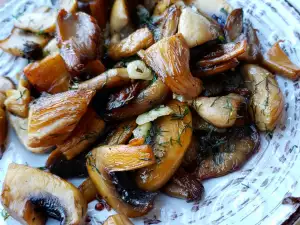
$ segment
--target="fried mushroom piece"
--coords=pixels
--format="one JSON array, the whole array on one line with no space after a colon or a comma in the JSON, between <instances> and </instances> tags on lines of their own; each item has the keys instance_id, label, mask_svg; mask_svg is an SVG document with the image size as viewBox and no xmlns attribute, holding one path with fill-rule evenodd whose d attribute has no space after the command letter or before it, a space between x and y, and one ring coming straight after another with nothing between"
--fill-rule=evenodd
<instances>
[{"instance_id":1,"label":"fried mushroom piece","mask_svg":"<svg viewBox=\"0 0 300 225\"><path fill-rule=\"evenodd\" d=\"M87 178L82 182L78 188L82 194L87 203L89 203L96 199L97 194L97 190L95 186L90 178Z\"/></svg>"},{"instance_id":2,"label":"fried mushroom piece","mask_svg":"<svg viewBox=\"0 0 300 225\"><path fill-rule=\"evenodd\" d=\"M61 54L70 73L77 75L82 72L86 65L89 61L97 59L101 55L102 51L102 42L103 40L102 33L95 19L87 14L82 12L78 12L75 14L68 14L65 10L61 10L58 15L57 20L57 27L58 45L61 49Z\"/></svg>"},{"instance_id":3,"label":"fried mushroom piece","mask_svg":"<svg viewBox=\"0 0 300 225\"><path fill-rule=\"evenodd\" d=\"M1 195L1 200L2 204L11 216L22 224L35 225L44 225L48 216L58 220L65 225L79 225L84 222L87 209L87 204L82 195L76 187L58 177L43 171L23 165L13 163L10 164L5 178Z\"/></svg>"},{"instance_id":4,"label":"fried mushroom piece","mask_svg":"<svg viewBox=\"0 0 300 225\"><path fill-rule=\"evenodd\" d=\"M70 135L78 123L81 118L87 110L89 104L91 100L95 93L93 90L81 89L83 90L77 90L69 91L57 94L50 96L41 97L31 104L29 113L28 126L28 146L33 147L41 147L60 144L64 142Z\"/></svg>"},{"instance_id":5,"label":"fried mushroom piece","mask_svg":"<svg viewBox=\"0 0 300 225\"><path fill-rule=\"evenodd\" d=\"M6 113L4 109L0 105L0 159L2 158L5 148L6 141L8 128L7 121Z\"/></svg>"},{"instance_id":6,"label":"fried mushroom piece","mask_svg":"<svg viewBox=\"0 0 300 225\"><path fill-rule=\"evenodd\" d=\"M160 28L161 29L160 34L160 39L162 38L169 37L176 34L177 30L178 30L178 26L181 13L181 9L177 6L175 5L171 5L167 10L165 18Z\"/></svg>"},{"instance_id":7,"label":"fried mushroom piece","mask_svg":"<svg viewBox=\"0 0 300 225\"><path fill-rule=\"evenodd\" d=\"M151 32L148 28L142 28L137 30L126 38L122 40L118 43L113 43L109 46L108 53L109 57L113 59L114 60L120 60L120 59L129 57L135 55L139 50L144 49L145 49L151 46L154 42L153 34Z\"/></svg>"},{"instance_id":8,"label":"fried mushroom piece","mask_svg":"<svg viewBox=\"0 0 300 225\"><path fill-rule=\"evenodd\" d=\"M78 5L78 4L77 0L58 0L58 7L59 9L63 9L69 13L75 13L77 9Z\"/></svg>"},{"instance_id":9,"label":"fried mushroom piece","mask_svg":"<svg viewBox=\"0 0 300 225\"><path fill-rule=\"evenodd\" d=\"M108 217L106 221L104 221L103 225L133 225L133 223L125 216L121 214L115 214L117 215L113 215L109 217Z\"/></svg>"},{"instance_id":10,"label":"fried mushroom piece","mask_svg":"<svg viewBox=\"0 0 300 225\"><path fill-rule=\"evenodd\" d=\"M203 119L215 126L219 128L227 128L233 126L238 117L238 111L241 105L246 100L242 96L235 94L230 94L226 96L216 97L200 97L196 99L192 102L192 106Z\"/></svg>"},{"instance_id":11,"label":"fried mushroom piece","mask_svg":"<svg viewBox=\"0 0 300 225\"><path fill-rule=\"evenodd\" d=\"M31 63L24 68L24 73L30 83L34 88L40 92L46 92L51 94L55 94L69 90L70 76L63 59L59 53L55 53L46 57L40 61L38 61Z\"/></svg>"},{"instance_id":12,"label":"fried mushroom piece","mask_svg":"<svg viewBox=\"0 0 300 225\"><path fill-rule=\"evenodd\" d=\"M241 71L245 81L246 86L252 93L250 100L249 111L252 119L260 131L273 131L279 122L282 117L283 112L284 108L284 99L283 95L273 74L261 67L257 65L251 64L246 64L241 67Z\"/></svg>"},{"instance_id":13,"label":"fried mushroom piece","mask_svg":"<svg viewBox=\"0 0 300 225\"><path fill-rule=\"evenodd\" d=\"M247 160L258 150L260 143L260 137L258 132L254 126L244 126L246 127L233 128L229 129L224 135L217 134L204 136L200 138L202 149L199 153L199 165L196 171L198 179L202 180L210 178L223 176L238 169L242 167Z\"/></svg>"},{"instance_id":14,"label":"fried mushroom piece","mask_svg":"<svg viewBox=\"0 0 300 225\"><path fill-rule=\"evenodd\" d=\"M202 83L200 79L193 77L190 71L189 64L190 55L189 48L184 38L181 34L177 34L167 38L165 38L156 43L146 50L144 51L142 50L137 53L149 67L151 67L167 86L171 89L173 93L184 96L188 99L195 98L201 93L202 89Z\"/></svg>"},{"instance_id":15,"label":"fried mushroom piece","mask_svg":"<svg viewBox=\"0 0 300 225\"><path fill-rule=\"evenodd\" d=\"M126 0L115 0L113 5L112 8L110 18L110 31L111 35L113 35L117 33L120 33L124 27L125 28L128 25L130 21L128 9L127 2Z\"/></svg>"},{"instance_id":16,"label":"fried mushroom piece","mask_svg":"<svg viewBox=\"0 0 300 225\"><path fill-rule=\"evenodd\" d=\"M15 85L14 84L8 77L0 76L0 93L4 93L4 95L6 91L11 89L15 89ZM0 101L1 102L0 107L3 107L4 101L1 100L2 99L1 97Z\"/></svg>"},{"instance_id":17,"label":"fried mushroom piece","mask_svg":"<svg viewBox=\"0 0 300 225\"><path fill-rule=\"evenodd\" d=\"M153 145L153 150L157 161L154 165L138 170L136 174L136 180L137 184L141 189L149 191L156 191L166 184L176 171L180 165L191 142L192 136L192 116L187 104L174 100L173 100L166 105L169 107L175 112L171 115L162 117L154 121L153 128L151 132L153 137L152 141Z\"/></svg>"},{"instance_id":18,"label":"fried mushroom piece","mask_svg":"<svg viewBox=\"0 0 300 225\"><path fill-rule=\"evenodd\" d=\"M228 16L224 29L225 36L228 42L234 41L242 34L243 30L243 9L239 8L238 9L234 9Z\"/></svg>"},{"instance_id":19,"label":"fried mushroom piece","mask_svg":"<svg viewBox=\"0 0 300 225\"><path fill-rule=\"evenodd\" d=\"M18 28L14 28L12 31L11 35L7 38L3 40L0 41L0 48L4 51L9 53L15 56L22 57L30 59L38 59L42 57L42 48L48 43L49 39L47 36L43 35L38 35L28 32L22 30Z\"/></svg>"},{"instance_id":20,"label":"fried mushroom piece","mask_svg":"<svg viewBox=\"0 0 300 225\"><path fill-rule=\"evenodd\" d=\"M138 217L144 215L152 209L154 198L157 194L156 193L146 192L138 189L125 171L128 171L151 165L156 162L151 147L148 145L133 146L127 145L117 145L113 146L107 145L109 146L101 146L95 149L88 155L87 162L87 168L90 177L96 187L97 191L108 203L111 206L118 212L130 217ZM116 171L124 171L122 172L114 172Z\"/></svg>"}]
</instances>

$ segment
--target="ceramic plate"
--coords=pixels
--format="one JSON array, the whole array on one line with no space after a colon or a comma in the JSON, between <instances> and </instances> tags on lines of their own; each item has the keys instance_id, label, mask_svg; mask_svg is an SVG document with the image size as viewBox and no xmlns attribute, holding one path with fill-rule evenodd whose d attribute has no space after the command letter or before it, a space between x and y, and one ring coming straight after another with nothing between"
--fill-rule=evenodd
<instances>
[{"instance_id":1,"label":"ceramic plate","mask_svg":"<svg viewBox=\"0 0 300 225\"><path fill-rule=\"evenodd\" d=\"M281 89L285 97L285 116L273 134L262 134L262 143L260 151L240 170L224 177L209 180L204 182L206 192L203 201L196 203L191 203L161 195L157 198L154 209L146 217L133 220L137 225L162 224L182 225L191 224L241 224L245 225L264 224L281 224L295 212L297 206L283 205L282 200L288 196L300 196L300 175L299 171L300 165L299 149L300 137L300 81L293 82L277 76ZM230 4L234 7L242 7L245 13L245 17L251 21L255 28L259 30L259 34L264 50L268 49L276 40L286 40L283 44L284 50L294 62L300 65L300 24L299 3L295 0L294 9L289 2L282 0L231 0ZM46 155L36 155L25 150L16 137L15 133L10 128L8 147L0 163L0 189L2 184L7 167L11 162L26 164L36 167L43 166L47 157ZM15 17L40 5L51 5L51 0L12 0L0 10L0 39L6 38L12 28ZM13 77L22 72L22 68L27 64L27 60L14 57L0 51L0 75ZM101 224L111 214L115 214L113 210L99 212L94 210L95 201L89 204L88 215L92 221L88 224ZM5 220L0 216L0 224L17 225L18 223L10 217ZM70 180L76 185L80 184L81 180ZM47 224L57 224L54 220L49 220Z\"/></svg>"}]
</instances>

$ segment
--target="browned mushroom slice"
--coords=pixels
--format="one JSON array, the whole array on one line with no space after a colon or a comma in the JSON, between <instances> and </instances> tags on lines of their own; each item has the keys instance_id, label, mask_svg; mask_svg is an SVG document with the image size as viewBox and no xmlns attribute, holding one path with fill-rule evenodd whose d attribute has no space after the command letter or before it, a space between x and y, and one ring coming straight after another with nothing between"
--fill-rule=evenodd
<instances>
[{"instance_id":1,"label":"browned mushroom slice","mask_svg":"<svg viewBox=\"0 0 300 225\"><path fill-rule=\"evenodd\" d=\"M53 33L55 30L55 26L57 14L57 11L46 6L41 6L43 7L36 8L34 11L25 13L16 19L15 23L15 27L25 30L31 31L32 32L41 34L48 33Z\"/></svg>"},{"instance_id":2,"label":"browned mushroom slice","mask_svg":"<svg viewBox=\"0 0 300 225\"><path fill-rule=\"evenodd\" d=\"M146 50L144 52L143 50L139 51L139 55L145 62L149 66L154 70L163 81L173 92L173 93L181 95L187 98L192 98L196 97L201 93L202 89L202 82L197 78L193 77L190 71L189 64L189 57L190 59L189 49L182 35L178 34L167 38L165 38L156 43Z\"/></svg>"},{"instance_id":3,"label":"browned mushroom slice","mask_svg":"<svg viewBox=\"0 0 300 225\"><path fill-rule=\"evenodd\" d=\"M243 30L243 9L239 8L234 10L228 15L228 16L224 29L225 36L228 42L234 41L242 34Z\"/></svg>"},{"instance_id":4,"label":"browned mushroom slice","mask_svg":"<svg viewBox=\"0 0 300 225\"><path fill-rule=\"evenodd\" d=\"M293 80L296 80L300 75L300 67L299 67L292 63L288 56L285 53L281 48L279 44L279 43L283 41L278 41L270 48L263 62L263 65L273 72Z\"/></svg>"},{"instance_id":5,"label":"browned mushroom slice","mask_svg":"<svg viewBox=\"0 0 300 225\"><path fill-rule=\"evenodd\" d=\"M204 193L204 188L201 182L198 181L197 178L196 174L191 174L186 172L184 169L180 168L171 179L169 183L163 188L163 192L172 197L185 199L189 202L194 201L200 201Z\"/></svg>"},{"instance_id":6,"label":"browned mushroom slice","mask_svg":"<svg viewBox=\"0 0 300 225\"><path fill-rule=\"evenodd\" d=\"M94 77L106 71L105 67L100 60L94 60L89 62L88 62L83 71L80 77L84 76L85 77Z\"/></svg>"},{"instance_id":7,"label":"browned mushroom slice","mask_svg":"<svg viewBox=\"0 0 300 225\"><path fill-rule=\"evenodd\" d=\"M88 155L87 162L87 166L90 177L96 187L99 194L118 212L130 217L138 217L144 215L153 208L153 203L156 193L145 192L136 188L133 181L131 181L126 172L111 172L114 171L126 171L153 164L155 160L151 147L147 145L135 146L117 145L115 146L102 146L95 149Z\"/></svg>"},{"instance_id":8,"label":"browned mushroom slice","mask_svg":"<svg viewBox=\"0 0 300 225\"><path fill-rule=\"evenodd\" d=\"M163 23L161 26L161 30L160 34L161 38L169 37L175 34L177 34L176 33L178 29L179 20L181 13L181 12L180 8L175 5L172 6L167 9L166 17L164 19Z\"/></svg>"},{"instance_id":9,"label":"browned mushroom slice","mask_svg":"<svg viewBox=\"0 0 300 225\"><path fill-rule=\"evenodd\" d=\"M91 79L84 82L80 83L78 87L81 89L93 89L97 91L98 91L104 88L110 88L122 86L130 82L130 79L126 68L114 68L116 69L111 69Z\"/></svg>"},{"instance_id":10,"label":"browned mushroom slice","mask_svg":"<svg viewBox=\"0 0 300 225\"><path fill-rule=\"evenodd\" d=\"M57 41L56 38L53 38L52 40L48 42L48 43L43 49L43 56L46 57L46 56L54 54L59 53L60 50L59 49L57 45Z\"/></svg>"},{"instance_id":11,"label":"browned mushroom slice","mask_svg":"<svg viewBox=\"0 0 300 225\"><path fill-rule=\"evenodd\" d=\"M78 188L82 194L87 203L89 203L94 200L96 199L97 194L97 190L95 186L90 178L86 178L88 179L84 180Z\"/></svg>"},{"instance_id":12,"label":"browned mushroom slice","mask_svg":"<svg viewBox=\"0 0 300 225\"><path fill-rule=\"evenodd\" d=\"M113 60L120 60L118 59L124 58L135 55L139 50L147 48L153 44L154 40L153 36L151 32L148 28L142 28L137 30L126 38L119 42L119 43L109 45L108 54Z\"/></svg>"},{"instance_id":13,"label":"browned mushroom slice","mask_svg":"<svg viewBox=\"0 0 300 225\"><path fill-rule=\"evenodd\" d=\"M133 225L133 223L125 216L121 214L115 214L117 215L113 215L109 217L108 217L106 221L104 221L103 225Z\"/></svg>"},{"instance_id":14,"label":"browned mushroom slice","mask_svg":"<svg viewBox=\"0 0 300 225\"><path fill-rule=\"evenodd\" d=\"M256 65L251 64L247 64L242 66L241 71L244 77L245 83L248 88L252 93L250 101L250 105L249 112L253 120L260 131L272 131L280 121L282 117L284 108L284 99L283 95L273 74L261 67Z\"/></svg>"},{"instance_id":15,"label":"browned mushroom slice","mask_svg":"<svg viewBox=\"0 0 300 225\"><path fill-rule=\"evenodd\" d=\"M70 75L67 69L63 59L59 53L55 53L48 56L42 60L31 63L24 68L24 73L27 78L33 87L34 87L40 92L46 92L54 94L66 91L69 89Z\"/></svg>"},{"instance_id":16,"label":"browned mushroom slice","mask_svg":"<svg viewBox=\"0 0 300 225\"><path fill-rule=\"evenodd\" d=\"M28 124L28 146L33 147L40 147L60 144L64 142L69 136L76 126L79 121L86 111L91 100L95 93L93 90L86 90L81 90L69 91L57 94L51 96L41 97L34 102L33 103L30 108Z\"/></svg>"},{"instance_id":17,"label":"browned mushroom slice","mask_svg":"<svg viewBox=\"0 0 300 225\"><path fill-rule=\"evenodd\" d=\"M4 152L5 148L7 133L7 120L5 111L1 106L0 109L0 159L1 159Z\"/></svg>"},{"instance_id":18,"label":"browned mushroom slice","mask_svg":"<svg viewBox=\"0 0 300 225\"><path fill-rule=\"evenodd\" d=\"M110 111L105 116L109 119L118 120L122 120L136 116L141 114L160 104L165 101L169 93L169 88L159 79L158 79L145 89L139 93L139 95L128 104L120 108L114 109Z\"/></svg>"},{"instance_id":19,"label":"browned mushroom slice","mask_svg":"<svg viewBox=\"0 0 300 225\"><path fill-rule=\"evenodd\" d=\"M126 27L129 23L130 20L129 15L128 9L127 2L126 0L116 0L113 5L112 8L110 18L110 31L111 35L112 35L116 33L120 33L122 29Z\"/></svg>"},{"instance_id":20,"label":"browned mushroom slice","mask_svg":"<svg viewBox=\"0 0 300 225\"><path fill-rule=\"evenodd\" d=\"M205 13L211 16L214 15L220 16L224 11L228 12L229 14L232 10L232 8L231 6L227 1L223 0L187 0L189 1L184 1L187 2L187 3L192 5L195 7L200 11Z\"/></svg>"},{"instance_id":21,"label":"browned mushroom slice","mask_svg":"<svg viewBox=\"0 0 300 225\"><path fill-rule=\"evenodd\" d=\"M69 14L65 11L61 10L58 15L57 20L57 26L58 44L61 48L61 54L64 60L69 71L75 75L79 74L85 67L85 66L89 61L97 59L101 55L102 41L102 33L98 25L96 20L87 14L82 12L79 12L75 14Z\"/></svg>"},{"instance_id":22,"label":"browned mushroom slice","mask_svg":"<svg viewBox=\"0 0 300 225\"><path fill-rule=\"evenodd\" d=\"M10 36L4 40L0 40L0 48L4 51L9 53L15 56L33 59L36 59L42 57L42 48L48 43L49 39L49 38L44 35L38 35L24 31L20 29L16 28L14 28Z\"/></svg>"},{"instance_id":23,"label":"browned mushroom slice","mask_svg":"<svg viewBox=\"0 0 300 225\"><path fill-rule=\"evenodd\" d=\"M200 180L208 179L209 178L223 176L238 169L258 150L260 142L259 134L254 126L247 126L249 127L232 128L227 132L223 135L218 135L210 137L208 136L201 138L202 151L199 151L199 156L200 160L199 162L199 166L197 170L197 175Z\"/></svg>"},{"instance_id":24,"label":"browned mushroom slice","mask_svg":"<svg viewBox=\"0 0 300 225\"><path fill-rule=\"evenodd\" d=\"M10 215L19 222L23 224L34 225L43 225L46 221L46 215L55 219L59 220L61 224L78 225L83 224L87 210L87 204L79 190L75 186L60 178L49 173L23 165L19 165L13 163L9 165L3 185L1 196L1 200L2 204Z\"/></svg>"},{"instance_id":25,"label":"browned mushroom slice","mask_svg":"<svg viewBox=\"0 0 300 225\"><path fill-rule=\"evenodd\" d=\"M154 122L152 133L153 133L153 150L157 160L157 163L151 166L138 170L136 176L136 182L141 189L149 191L156 191L166 184L176 171L180 165L192 139L192 118L190 110L186 104L174 100L167 104L175 113L158 119Z\"/></svg>"}]
</instances>

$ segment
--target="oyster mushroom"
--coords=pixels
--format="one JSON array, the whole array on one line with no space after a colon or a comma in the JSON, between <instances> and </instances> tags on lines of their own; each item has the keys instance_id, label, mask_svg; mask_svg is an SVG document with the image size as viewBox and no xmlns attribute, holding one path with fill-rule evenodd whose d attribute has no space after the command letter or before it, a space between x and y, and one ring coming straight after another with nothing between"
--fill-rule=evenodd
<instances>
[{"instance_id":1,"label":"oyster mushroom","mask_svg":"<svg viewBox=\"0 0 300 225\"><path fill-rule=\"evenodd\" d=\"M169 37L175 34L176 34L177 30L178 30L178 26L181 13L181 12L180 8L175 5L173 5L167 9L167 12L164 20L161 26L160 37L162 38Z\"/></svg>"},{"instance_id":2,"label":"oyster mushroom","mask_svg":"<svg viewBox=\"0 0 300 225\"><path fill-rule=\"evenodd\" d=\"M117 145L113 146L107 145L109 146L101 146L95 149L88 155L87 162L87 167L89 175L95 186L98 192L108 203L111 206L118 212L130 217L138 217L144 215L152 209L154 198L157 194L140 190L134 186L134 183L125 171L128 171L151 165L156 162L151 147L147 145L134 146L126 145Z\"/></svg>"},{"instance_id":3,"label":"oyster mushroom","mask_svg":"<svg viewBox=\"0 0 300 225\"><path fill-rule=\"evenodd\" d=\"M10 36L4 40L0 40L0 48L4 51L9 53L15 56L27 58L32 59L37 59L42 57L42 48L48 43L49 39L49 38L44 35L38 35L24 31L18 28L14 28Z\"/></svg>"},{"instance_id":4,"label":"oyster mushroom","mask_svg":"<svg viewBox=\"0 0 300 225\"><path fill-rule=\"evenodd\" d=\"M246 86L252 93L250 100L249 112L253 120L260 131L272 131L276 126L279 122L282 117L283 112L284 108L284 99L283 95L273 74L261 67L257 65L250 64L242 65L241 71L245 81Z\"/></svg>"},{"instance_id":5,"label":"oyster mushroom","mask_svg":"<svg viewBox=\"0 0 300 225\"><path fill-rule=\"evenodd\" d=\"M2 204L11 216L22 224L37 225L44 225L47 219L45 214L48 216L58 220L65 225L78 225L83 224L87 210L87 204L79 190L74 186L58 177L43 171L23 165L13 163L9 165L3 185L1 196L1 200Z\"/></svg>"},{"instance_id":6,"label":"oyster mushroom","mask_svg":"<svg viewBox=\"0 0 300 225\"><path fill-rule=\"evenodd\" d=\"M141 169L137 171L136 178L137 185L143 190L152 191L156 191L166 184L176 171L180 165L191 142L192 136L192 115L187 105L175 100L170 101L167 105L175 112L168 116L162 117L155 121L151 133L153 133L153 150L157 160L156 164Z\"/></svg>"},{"instance_id":7,"label":"oyster mushroom","mask_svg":"<svg viewBox=\"0 0 300 225\"><path fill-rule=\"evenodd\" d=\"M64 92L49 96L41 97L31 104L28 121L28 146L33 147L42 147L51 145L55 145L63 143L70 135L78 123L81 118L87 110L89 104L91 100L95 93L93 90L81 89L83 90L76 90Z\"/></svg>"},{"instance_id":8,"label":"oyster mushroom","mask_svg":"<svg viewBox=\"0 0 300 225\"><path fill-rule=\"evenodd\" d=\"M94 184L90 178L88 178L84 180L78 188L82 194L87 203L89 203L96 199L97 194L97 190Z\"/></svg>"},{"instance_id":9,"label":"oyster mushroom","mask_svg":"<svg viewBox=\"0 0 300 225\"><path fill-rule=\"evenodd\" d=\"M115 214L117 215L113 215L109 217L108 217L106 221L104 221L103 225L133 225L133 223L125 216L121 214Z\"/></svg>"},{"instance_id":10,"label":"oyster mushroom","mask_svg":"<svg viewBox=\"0 0 300 225\"><path fill-rule=\"evenodd\" d=\"M31 63L24 68L24 73L31 85L35 88L40 92L46 92L52 94L54 94L67 91L69 88L70 79L70 75L67 69L63 59L59 53L54 53L39 61Z\"/></svg>"},{"instance_id":11,"label":"oyster mushroom","mask_svg":"<svg viewBox=\"0 0 300 225\"><path fill-rule=\"evenodd\" d=\"M97 59L101 55L102 49L102 33L95 19L87 14L82 12L78 12L74 14L67 13L65 10L61 10L58 15L57 20L57 27L58 45L61 49L61 54L70 73L77 75L82 72L86 65L89 61Z\"/></svg>"}]
</instances>

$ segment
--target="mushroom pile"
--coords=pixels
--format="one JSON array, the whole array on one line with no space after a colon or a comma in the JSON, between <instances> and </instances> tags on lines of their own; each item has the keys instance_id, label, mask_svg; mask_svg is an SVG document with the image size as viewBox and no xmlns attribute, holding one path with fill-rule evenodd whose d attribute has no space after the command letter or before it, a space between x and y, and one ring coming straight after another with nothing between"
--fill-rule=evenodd
<instances>
[{"instance_id":1,"label":"mushroom pile","mask_svg":"<svg viewBox=\"0 0 300 225\"><path fill-rule=\"evenodd\" d=\"M21 142L27 150L36 154L49 154L44 169L13 163L9 165L3 185L1 201L7 212L15 219L23 224L44 224L49 216L66 225L77 225L84 224L87 212L87 203L100 198L119 214L109 217L103 224L128 225L132 224L129 219L146 215L154 206L159 191L172 197L193 201L201 201L204 191L203 180L222 176L240 169L260 148L260 132L272 132L281 120L284 107L284 98L276 80L275 73L294 80L300 76L300 68L292 63L281 47L281 41L276 43L264 56L261 50L257 32L249 22L244 22L242 9L233 9L223 1L213 8L207 0L180 1L176 0L143 1L115 0L59 0L55 9L44 6L22 15L16 19L14 28L8 38L0 41L0 48L13 55L30 59L16 85L6 77L0 77L0 159L4 153L8 122L13 127ZM86 178L78 188L66 180L75 177Z\"/></svg>"}]
</instances>

